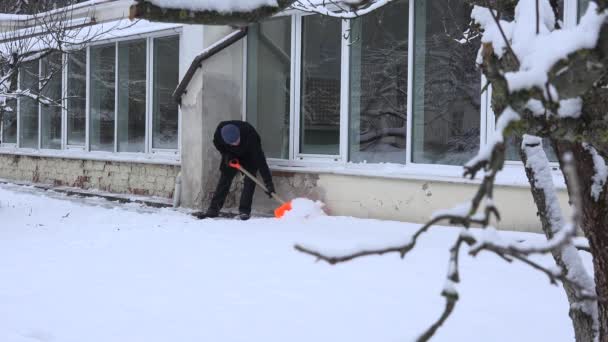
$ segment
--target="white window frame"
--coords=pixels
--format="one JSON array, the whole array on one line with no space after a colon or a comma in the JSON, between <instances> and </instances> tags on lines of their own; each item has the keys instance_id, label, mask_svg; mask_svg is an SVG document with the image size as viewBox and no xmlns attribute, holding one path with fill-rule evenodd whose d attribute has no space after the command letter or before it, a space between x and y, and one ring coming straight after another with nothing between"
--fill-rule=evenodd
<instances>
[{"instance_id":1,"label":"white window frame","mask_svg":"<svg viewBox=\"0 0 608 342\"><path fill-rule=\"evenodd\" d=\"M38 148L26 148L20 147L21 120L21 110L20 99L17 99L17 111L16 116L17 124L16 143L9 144L2 142L0 146L0 153L72 158L77 159L110 160L144 162L151 159L153 163L180 165L181 153L181 138L182 116L181 109L178 105L178 143L176 149L160 149L152 147L153 123L153 102L154 42L156 38L175 37L179 40L180 52L182 51L183 37L181 28L172 28L163 30L116 38L99 40L88 44L84 49L86 56L86 76L85 141L84 145L68 145L67 128L67 98L69 65L66 53L62 58L63 65L61 86L63 95L62 104L61 127L61 149L42 149L42 127L41 108L42 104L38 103ZM136 41L137 40L146 40L146 97L145 152L138 153L130 152L117 152L118 142L117 130L118 126L117 113L118 91L115 92L114 125L114 147L113 152L99 151L91 151L90 144L90 123L91 119L90 106L91 86L90 82L91 72L90 48L96 46L113 44L115 49L115 88L118 81L118 46L120 42ZM39 79L42 74L42 59L38 63ZM20 87L21 77L18 77L18 87Z\"/></svg>"}]
</instances>

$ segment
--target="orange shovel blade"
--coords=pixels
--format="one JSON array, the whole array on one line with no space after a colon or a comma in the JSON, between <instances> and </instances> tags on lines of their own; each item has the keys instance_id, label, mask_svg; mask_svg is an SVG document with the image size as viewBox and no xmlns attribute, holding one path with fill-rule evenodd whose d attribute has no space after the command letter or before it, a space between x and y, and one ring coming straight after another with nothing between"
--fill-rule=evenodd
<instances>
[{"instance_id":1,"label":"orange shovel blade","mask_svg":"<svg viewBox=\"0 0 608 342\"><path fill-rule=\"evenodd\" d=\"M287 202L285 203L279 207L274 211L276 219L277 218L282 218L285 214L287 212L291 210L292 209L291 202Z\"/></svg>"}]
</instances>

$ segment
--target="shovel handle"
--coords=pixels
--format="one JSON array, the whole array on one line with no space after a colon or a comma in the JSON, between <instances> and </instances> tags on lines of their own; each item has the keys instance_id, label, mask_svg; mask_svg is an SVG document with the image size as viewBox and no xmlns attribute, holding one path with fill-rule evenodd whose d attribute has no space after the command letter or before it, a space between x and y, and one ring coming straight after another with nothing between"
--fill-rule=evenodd
<instances>
[{"instance_id":1,"label":"shovel handle","mask_svg":"<svg viewBox=\"0 0 608 342\"><path fill-rule=\"evenodd\" d=\"M268 193L268 190L264 184L260 181L253 175L242 167L237 159L233 159L229 161L228 165L231 167L236 169L240 171L246 176L256 183L264 192ZM272 192L270 195L271 197L281 204L285 204L285 201L279 197L276 193Z\"/></svg>"}]
</instances>

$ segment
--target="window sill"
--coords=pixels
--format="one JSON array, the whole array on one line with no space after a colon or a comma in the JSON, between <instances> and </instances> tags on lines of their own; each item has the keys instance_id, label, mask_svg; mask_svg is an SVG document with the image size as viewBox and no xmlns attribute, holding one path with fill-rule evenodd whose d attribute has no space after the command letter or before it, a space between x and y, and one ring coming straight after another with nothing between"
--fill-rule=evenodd
<instances>
[{"instance_id":1,"label":"window sill","mask_svg":"<svg viewBox=\"0 0 608 342\"><path fill-rule=\"evenodd\" d=\"M479 173L475 179L463 178L463 166L412 164L408 165L392 164L350 164L322 163L270 160L269 165L271 170L276 171L303 173L314 173L392 179L426 181L432 181L457 184L480 184L483 172ZM504 169L497 175L495 184L499 186L523 188L529 188L529 183L522 164L505 165ZM557 189L565 189L565 183L560 169L553 169L553 181Z\"/></svg>"},{"instance_id":2,"label":"window sill","mask_svg":"<svg viewBox=\"0 0 608 342\"><path fill-rule=\"evenodd\" d=\"M71 159L82 160L123 162L149 164L167 165L181 166L180 155L177 153L158 153L150 154L128 153L91 152L86 152L82 150L37 150L19 149L12 147L0 147L0 155L15 155L35 157Z\"/></svg>"}]
</instances>

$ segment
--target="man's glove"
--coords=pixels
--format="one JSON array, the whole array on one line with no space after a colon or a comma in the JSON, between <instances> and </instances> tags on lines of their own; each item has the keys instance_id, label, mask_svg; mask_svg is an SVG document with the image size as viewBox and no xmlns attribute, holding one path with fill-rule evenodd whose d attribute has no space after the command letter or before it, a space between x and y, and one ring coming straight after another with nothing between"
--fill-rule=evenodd
<instances>
[{"instance_id":1,"label":"man's glove","mask_svg":"<svg viewBox=\"0 0 608 342\"><path fill-rule=\"evenodd\" d=\"M266 194L270 197L268 198L272 198L272 194L276 192L275 191L274 184L271 182L267 182L265 185L267 189Z\"/></svg>"}]
</instances>

